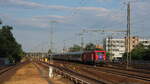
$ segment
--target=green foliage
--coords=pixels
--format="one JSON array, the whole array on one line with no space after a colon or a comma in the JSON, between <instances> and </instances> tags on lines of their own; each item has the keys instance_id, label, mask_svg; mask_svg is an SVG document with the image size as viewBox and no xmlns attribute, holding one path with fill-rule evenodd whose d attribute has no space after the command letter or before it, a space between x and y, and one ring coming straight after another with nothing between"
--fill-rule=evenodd
<instances>
[{"instance_id":1,"label":"green foliage","mask_svg":"<svg viewBox=\"0 0 150 84\"><path fill-rule=\"evenodd\" d=\"M82 49L81 46L75 44L74 46L73 44L73 46L69 48L69 52L73 52L80 51Z\"/></svg>"},{"instance_id":2,"label":"green foliage","mask_svg":"<svg viewBox=\"0 0 150 84\"><path fill-rule=\"evenodd\" d=\"M142 43L140 43L128 54L132 54L131 55L132 60L150 60L150 46L147 48L146 49ZM127 52L126 54L125 52L123 58L126 59Z\"/></svg>"},{"instance_id":3,"label":"green foliage","mask_svg":"<svg viewBox=\"0 0 150 84\"><path fill-rule=\"evenodd\" d=\"M96 50L96 45L93 44L93 43L89 43L85 46L84 50L88 51L92 50Z\"/></svg>"},{"instance_id":4,"label":"green foliage","mask_svg":"<svg viewBox=\"0 0 150 84\"><path fill-rule=\"evenodd\" d=\"M143 45L144 44L139 43L141 44L139 44L132 50L131 55L132 59L138 60L142 60L143 52L144 54L145 49Z\"/></svg>"},{"instance_id":5,"label":"green foliage","mask_svg":"<svg viewBox=\"0 0 150 84\"><path fill-rule=\"evenodd\" d=\"M123 59L126 60L127 59L127 55L126 51L123 55Z\"/></svg>"},{"instance_id":6,"label":"green foliage","mask_svg":"<svg viewBox=\"0 0 150 84\"><path fill-rule=\"evenodd\" d=\"M48 51L49 54L53 52L52 51L50 48Z\"/></svg>"},{"instance_id":7,"label":"green foliage","mask_svg":"<svg viewBox=\"0 0 150 84\"><path fill-rule=\"evenodd\" d=\"M145 60L149 60L150 62L150 44L147 49L145 49L143 56L144 61Z\"/></svg>"},{"instance_id":8,"label":"green foliage","mask_svg":"<svg viewBox=\"0 0 150 84\"><path fill-rule=\"evenodd\" d=\"M96 48L96 44L95 46L93 43L89 43L85 46L84 50L86 51L95 50L103 50L105 49Z\"/></svg>"},{"instance_id":9,"label":"green foliage","mask_svg":"<svg viewBox=\"0 0 150 84\"><path fill-rule=\"evenodd\" d=\"M103 50L104 49L96 48L96 45L92 44L94 43L89 43L84 47L86 48L83 48L84 51L99 50ZM73 52L80 51L82 50L82 47L78 45L73 45L73 46L69 48L69 52Z\"/></svg>"},{"instance_id":10,"label":"green foliage","mask_svg":"<svg viewBox=\"0 0 150 84\"><path fill-rule=\"evenodd\" d=\"M20 44L17 43L11 31L13 28L14 27L8 26L2 26L2 28L0 30L0 57L6 57L10 59L10 62L16 63L20 61L23 55L23 51Z\"/></svg>"},{"instance_id":11,"label":"green foliage","mask_svg":"<svg viewBox=\"0 0 150 84\"><path fill-rule=\"evenodd\" d=\"M0 24L2 24L2 20L0 18Z\"/></svg>"},{"instance_id":12,"label":"green foliage","mask_svg":"<svg viewBox=\"0 0 150 84\"><path fill-rule=\"evenodd\" d=\"M108 58L109 58L111 54L110 52L106 52L107 59Z\"/></svg>"}]
</instances>

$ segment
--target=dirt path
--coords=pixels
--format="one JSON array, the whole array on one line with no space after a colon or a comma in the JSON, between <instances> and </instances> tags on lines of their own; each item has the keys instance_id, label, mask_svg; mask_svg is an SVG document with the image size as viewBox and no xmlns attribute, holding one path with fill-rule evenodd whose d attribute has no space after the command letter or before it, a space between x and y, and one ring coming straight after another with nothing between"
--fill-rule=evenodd
<instances>
[{"instance_id":1,"label":"dirt path","mask_svg":"<svg viewBox=\"0 0 150 84\"><path fill-rule=\"evenodd\" d=\"M0 76L1 80L0 79L0 84L72 84L74 83L70 81L66 79L65 79L60 76L59 75L54 77L55 78L49 78L48 75L48 69L45 68L39 65L35 62L31 62L25 65L21 66L22 67L16 70L15 69L10 71L6 74L4 76ZM2 81L4 82L1 82Z\"/></svg>"},{"instance_id":2,"label":"dirt path","mask_svg":"<svg viewBox=\"0 0 150 84\"><path fill-rule=\"evenodd\" d=\"M20 69L16 71L16 73L7 81L2 84L42 84L40 83L44 84L48 84L48 81L41 77L40 73L39 72L35 66L36 65L34 65L31 63L30 63L26 65Z\"/></svg>"},{"instance_id":3,"label":"dirt path","mask_svg":"<svg viewBox=\"0 0 150 84\"><path fill-rule=\"evenodd\" d=\"M65 79L59 75L54 74L56 75L52 78L50 78L46 75L50 72L48 72L49 68L44 67L38 64L39 63L34 63L34 64L38 69L41 74L41 76L45 78L49 83L50 84L75 84L67 79Z\"/></svg>"}]
</instances>

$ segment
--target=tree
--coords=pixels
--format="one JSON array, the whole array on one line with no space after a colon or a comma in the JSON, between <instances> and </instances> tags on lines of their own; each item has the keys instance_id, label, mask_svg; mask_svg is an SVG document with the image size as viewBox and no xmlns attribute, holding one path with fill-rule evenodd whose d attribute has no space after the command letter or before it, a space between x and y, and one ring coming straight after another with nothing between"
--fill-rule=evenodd
<instances>
[{"instance_id":1,"label":"tree","mask_svg":"<svg viewBox=\"0 0 150 84\"><path fill-rule=\"evenodd\" d=\"M52 52L52 50L50 48L48 51L48 54L51 54Z\"/></svg>"},{"instance_id":2,"label":"tree","mask_svg":"<svg viewBox=\"0 0 150 84\"><path fill-rule=\"evenodd\" d=\"M143 60L149 60L150 62L150 44L147 49L144 51L143 56Z\"/></svg>"},{"instance_id":3,"label":"tree","mask_svg":"<svg viewBox=\"0 0 150 84\"><path fill-rule=\"evenodd\" d=\"M139 43L129 54L131 53L131 58L134 60L149 60L150 58L150 46L147 48L146 49L142 43ZM123 58L126 59L126 54L125 52Z\"/></svg>"},{"instance_id":4,"label":"tree","mask_svg":"<svg viewBox=\"0 0 150 84\"><path fill-rule=\"evenodd\" d=\"M112 56L110 52L106 52L107 59L111 58L109 57Z\"/></svg>"},{"instance_id":5,"label":"tree","mask_svg":"<svg viewBox=\"0 0 150 84\"><path fill-rule=\"evenodd\" d=\"M23 55L23 51L20 44L18 44L13 35L11 31L13 28L13 27L6 25L8 26L2 26L2 29L0 29L0 57L6 57L10 59L10 62L16 63L20 61Z\"/></svg>"},{"instance_id":6,"label":"tree","mask_svg":"<svg viewBox=\"0 0 150 84\"><path fill-rule=\"evenodd\" d=\"M132 59L138 60L142 60L143 57L142 57L145 50L144 45L141 43L140 43L131 51L131 55Z\"/></svg>"},{"instance_id":7,"label":"tree","mask_svg":"<svg viewBox=\"0 0 150 84\"><path fill-rule=\"evenodd\" d=\"M88 51L92 50L96 50L96 45L93 44L93 43L89 43L85 46L84 50Z\"/></svg>"},{"instance_id":8,"label":"tree","mask_svg":"<svg viewBox=\"0 0 150 84\"><path fill-rule=\"evenodd\" d=\"M80 46L75 44L74 46L73 44L73 46L69 48L69 52L74 52L79 51L83 48Z\"/></svg>"},{"instance_id":9,"label":"tree","mask_svg":"<svg viewBox=\"0 0 150 84\"><path fill-rule=\"evenodd\" d=\"M0 18L0 24L2 24L2 20Z\"/></svg>"}]
</instances>

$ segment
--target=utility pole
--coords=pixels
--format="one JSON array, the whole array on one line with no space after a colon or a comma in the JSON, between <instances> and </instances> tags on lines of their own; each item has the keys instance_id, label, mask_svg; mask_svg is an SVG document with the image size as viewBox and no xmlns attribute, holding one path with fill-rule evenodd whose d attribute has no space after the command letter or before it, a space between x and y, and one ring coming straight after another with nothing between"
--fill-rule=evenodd
<instances>
[{"instance_id":1,"label":"utility pole","mask_svg":"<svg viewBox=\"0 0 150 84\"><path fill-rule=\"evenodd\" d=\"M50 27L51 25L50 32L50 48L52 52L53 48L53 22L51 20L50 25L51 23Z\"/></svg>"},{"instance_id":2,"label":"utility pole","mask_svg":"<svg viewBox=\"0 0 150 84\"><path fill-rule=\"evenodd\" d=\"M111 34L109 38L110 42L110 58L111 62L113 58L113 51L112 53L113 49L113 36Z\"/></svg>"},{"instance_id":3,"label":"utility pole","mask_svg":"<svg viewBox=\"0 0 150 84\"><path fill-rule=\"evenodd\" d=\"M64 42L63 53L65 52L66 48L66 40L64 40Z\"/></svg>"},{"instance_id":4,"label":"utility pole","mask_svg":"<svg viewBox=\"0 0 150 84\"><path fill-rule=\"evenodd\" d=\"M83 32L76 34L81 37L81 51L83 51L84 47L84 41Z\"/></svg>"},{"instance_id":5,"label":"utility pole","mask_svg":"<svg viewBox=\"0 0 150 84\"><path fill-rule=\"evenodd\" d=\"M52 64L54 62L52 60L53 56L52 58L53 55L52 54L54 50L53 47L54 43L53 45L53 29L54 25L53 27L54 23L58 23L55 21L50 21L50 27L51 25L50 32L50 47L51 53L50 60Z\"/></svg>"},{"instance_id":6,"label":"utility pole","mask_svg":"<svg viewBox=\"0 0 150 84\"><path fill-rule=\"evenodd\" d=\"M84 38L82 34L81 39L81 46L83 52L84 46Z\"/></svg>"},{"instance_id":7,"label":"utility pole","mask_svg":"<svg viewBox=\"0 0 150 84\"><path fill-rule=\"evenodd\" d=\"M130 33L131 35L130 26L130 10L131 12L130 6L130 2L128 2L127 7L127 36L126 41L127 39L126 43L127 41L126 45L127 43L127 63L126 67L128 70L129 61L131 64L131 52L130 54L131 50L131 38Z\"/></svg>"},{"instance_id":8,"label":"utility pole","mask_svg":"<svg viewBox=\"0 0 150 84\"><path fill-rule=\"evenodd\" d=\"M112 54L113 56L112 49L112 36L111 34L108 38L108 44L111 44L109 45L108 46L108 50L110 53L110 55L109 60L112 61Z\"/></svg>"}]
</instances>

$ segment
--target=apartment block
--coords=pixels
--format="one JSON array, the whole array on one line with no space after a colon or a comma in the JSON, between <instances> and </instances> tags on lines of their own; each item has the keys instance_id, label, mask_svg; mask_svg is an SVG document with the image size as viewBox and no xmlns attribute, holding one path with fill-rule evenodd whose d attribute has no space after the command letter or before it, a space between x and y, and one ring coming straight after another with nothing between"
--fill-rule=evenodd
<instances>
[{"instance_id":1,"label":"apartment block","mask_svg":"<svg viewBox=\"0 0 150 84\"><path fill-rule=\"evenodd\" d=\"M127 38L126 37L124 38L105 38L104 41L104 47L107 52L111 53L111 55L110 59L115 59L122 58L123 54L126 52L127 46ZM130 50L131 52L133 48L134 49L136 46L137 45L140 43L141 43L147 48L150 44L150 39L143 39L136 36L132 37L130 39Z\"/></svg>"}]
</instances>

